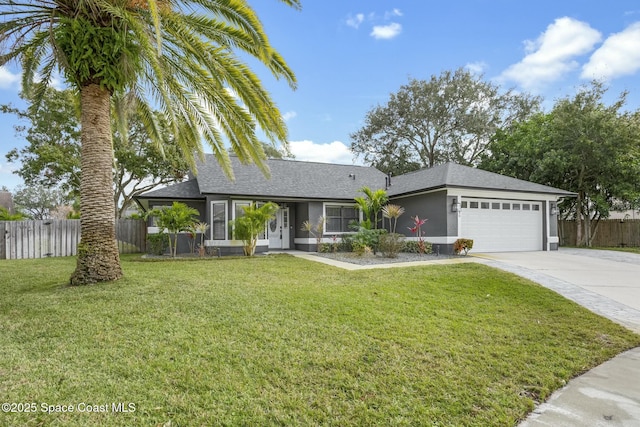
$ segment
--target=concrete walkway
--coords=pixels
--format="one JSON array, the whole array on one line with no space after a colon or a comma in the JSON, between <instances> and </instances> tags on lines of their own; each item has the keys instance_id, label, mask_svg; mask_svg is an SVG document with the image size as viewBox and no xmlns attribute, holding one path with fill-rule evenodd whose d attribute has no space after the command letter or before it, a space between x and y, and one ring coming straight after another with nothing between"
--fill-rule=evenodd
<instances>
[{"instance_id":1,"label":"concrete walkway","mask_svg":"<svg viewBox=\"0 0 640 427\"><path fill-rule=\"evenodd\" d=\"M561 251L488 254L478 254L460 259L363 266L336 261L301 252L291 252L292 255L350 270L358 270L370 268L387 268L459 262L478 262L522 276L550 289L602 316L610 319L640 334L640 255L621 252L575 249L561 249ZM563 388L555 392L548 401L537 407L518 427L586 427L640 427L640 348L635 348L618 356L571 381Z\"/></svg>"}]
</instances>

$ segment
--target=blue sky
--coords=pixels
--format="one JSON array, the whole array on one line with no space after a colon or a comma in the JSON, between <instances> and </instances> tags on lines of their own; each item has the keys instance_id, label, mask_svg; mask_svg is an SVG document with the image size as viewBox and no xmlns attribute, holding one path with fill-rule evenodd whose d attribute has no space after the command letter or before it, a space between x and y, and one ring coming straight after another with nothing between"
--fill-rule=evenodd
<instances>
[{"instance_id":1,"label":"blue sky","mask_svg":"<svg viewBox=\"0 0 640 427\"><path fill-rule=\"evenodd\" d=\"M292 91L285 82L276 80L258 66L254 66L288 122L290 148L299 160L351 163L354 159L348 148L350 141L349 134L360 128L367 112L376 105L382 104L410 78L427 79L444 71L465 67L502 86L543 96L548 109L557 98L573 94L579 86L595 78L607 80L612 97L624 90L629 90L628 105L632 109L640 108L640 5L637 1L567 0L524 2L516 0L464 0L445 2L406 0L333 1L303 0L303 11L295 11L274 0L256 0L250 2L257 11L273 44L293 69L298 79L298 90ZM12 130L16 120L11 116L0 114L0 184L11 188L20 183L3 155L12 148L25 145ZM19 70L13 64L0 69L0 103L19 105Z\"/></svg>"}]
</instances>

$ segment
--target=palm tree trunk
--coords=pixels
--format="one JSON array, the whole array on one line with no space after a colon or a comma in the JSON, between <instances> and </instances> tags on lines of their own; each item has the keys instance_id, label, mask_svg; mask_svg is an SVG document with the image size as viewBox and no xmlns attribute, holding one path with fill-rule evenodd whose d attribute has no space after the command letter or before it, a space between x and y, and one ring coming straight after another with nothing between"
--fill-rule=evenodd
<instances>
[{"instance_id":1,"label":"palm tree trunk","mask_svg":"<svg viewBox=\"0 0 640 427\"><path fill-rule=\"evenodd\" d=\"M110 114L110 92L95 84L90 84L81 88L81 166L82 170L80 191L81 203L81 241L78 247L77 267L71 278L71 285L81 285L118 279L123 276L115 236L115 206L113 196L113 178L112 174L113 154Z\"/></svg>"}]
</instances>

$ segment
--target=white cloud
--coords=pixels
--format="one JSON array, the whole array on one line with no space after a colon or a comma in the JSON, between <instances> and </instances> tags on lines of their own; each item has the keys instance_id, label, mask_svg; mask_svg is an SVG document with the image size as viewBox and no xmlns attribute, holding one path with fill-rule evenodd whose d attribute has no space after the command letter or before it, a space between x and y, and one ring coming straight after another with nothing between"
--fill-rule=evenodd
<instances>
[{"instance_id":1,"label":"white cloud","mask_svg":"<svg viewBox=\"0 0 640 427\"><path fill-rule=\"evenodd\" d=\"M19 85L21 79L21 75L19 73L15 74L13 73L4 66L0 66L0 89L8 89L13 87L17 84Z\"/></svg>"},{"instance_id":2,"label":"white cloud","mask_svg":"<svg viewBox=\"0 0 640 427\"><path fill-rule=\"evenodd\" d=\"M633 74L640 69L640 51L637 46L640 46L640 22L636 22L621 32L609 36L599 49L593 53L588 63L583 66L581 77L585 79L600 79L609 80L621 76Z\"/></svg>"},{"instance_id":3,"label":"white cloud","mask_svg":"<svg viewBox=\"0 0 640 427\"><path fill-rule=\"evenodd\" d=\"M282 117L285 122L296 117L297 115L298 114L294 111L288 111L283 114Z\"/></svg>"},{"instance_id":4,"label":"white cloud","mask_svg":"<svg viewBox=\"0 0 640 427\"><path fill-rule=\"evenodd\" d=\"M393 22L389 24L381 26L374 26L372 32L369 34L373 37L377 39L391 39L399 35L402 30L402 26L398 23Z\"/></svg>"},{"instance_id":5,"label":"white cloud","mask_svg":"<svg viewBox=\"0 0 640 427\"><path fill-rule=\"evenodd\" d=\"M534 41L525 41L525 49L528 54L519 62L510 66L500 75L500 80L514 81L526 89L534 89L559 79L566 73L576 69L579 65L574 58L591 52L596 44L601 40L601 33L591 27L586 23L567 17L557 19Z\"/></svg>"},{"instance_id":6,"label":"white cloud","mask_svg":"<svg viewBox=\"0 0 640 427\"><path fill-rule=\"evenodd\" d=\"M359 13L354 16L349 16L346 21L347 25L356 29L358 29L360 25L364 20L364 14L360 13Z\"/></svg>"},{"instance_id":7,"label":"white cloud","mask_svg":"<svg viewBox=\"0 0 640 427\"><path fill-rule=\"evenodd\" d=\"M468 63L464 66L467 70L474 74L479 75L483 74L486 69L488 68L488 64L486 62L482 61L476 61L478 62Z\"/></svg>"},{"instance_id":8,"label":"white cloud","mask_svg":"<svg viewBox=\"0 0 640 427\"><path fill-rule=\"evenodd\" d=\"M296 160L308 161L312 161L324 163L353 164L353 159L354 155L346 145L340 141L336 141L326 144L318 144L308 140L290 141L289 144L290 151L295 155Z\"/></svg>"},{"instance_id":9,"label":"white cloud","mask_svg":"<svg viewBox=\"0 0 640 427\"><path fill-rule=\"evenodd\" d=\"M385 12L384 18L387 19L389 19L396 16L403 16L403 14L399 9L395 8L391 11Z\"/></svg>"}]
</instances>

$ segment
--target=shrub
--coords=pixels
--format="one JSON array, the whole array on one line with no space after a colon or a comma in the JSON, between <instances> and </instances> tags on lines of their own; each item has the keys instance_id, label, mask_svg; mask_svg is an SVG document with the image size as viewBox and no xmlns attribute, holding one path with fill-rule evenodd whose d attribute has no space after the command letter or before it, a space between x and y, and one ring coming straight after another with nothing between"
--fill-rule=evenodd
<instances>
[{"instance_id":1,"label":"shrub","mask_svg":"<svg viewBox=\"0 0 640 427\"><path fill-rule=\"evenodd\" d=\"M168 241L166 235L163 233L158 233L154 234L147 234L147 253L153 255L163 255L168 247Z\"/></svg>"},{"instance_id":2,"label":"shrub","mask_svg":"<svg viewBox=\"0 0 640 427\"><path fill-rule=\"evenodd\" d=\"M0 207L0 221L21 221L27 219L27 217L23 214L19 212L14 213L10 213L9 210L3 207Z\"/></svg>"},{"instance_id":3,"label":"shrub","mask_svg":"<svg viewBox=\"0 0 640 427\"><path fill-rule=\"evenodd\" d=\"M363 227L359 227L358 232L353 236L352 245L354 247L356 243L369 248L373 251L374 255L378 250L380 236L385 234L388 232L383 229L368 229Z\"/></svg>"},{"instance_id":4,"label":"shrub","mask_svg":"<svg viewBox=\"0 0 640 427\"><path fill-rule=\"evenodd\" d=\"M333 252L332 248L332 244L328 243L321 243L320 247L318 252L323 253L329 253Z\"/></svg>"},{"instance_id":5,"label":"shrub","mask_svg":"<svg viewBox=\"0 0 640 427\"><path fill-rule=\"evenodd\" d=\"M338 244L338 251L341 252L352 252L353 250L353 235L343 235L339 243Z\"/></svg>"},{"instance_id":6,"label":"shrub","mask_svg":"<svg viewBox=\"0 0 640 427\"><path fill-rule=\"evenodd\" d=\"M391 233L387 234L383 234L379 236L379 249L383 256L389 258L396 258L403 247L404 240L404 236L400 234L396 233Z\"/></svg>"},{"instance_id":7,"label":"shrub","mask_svg":"<svg viewBox=\"0 0 640 427\"><path fill-rule=\"evenodd\" d=\"M468 251L472 249L473 245L473 241L472 239L468 239L460 238L462 239L457 239L454 243L453 249L455 254L459 254L464 251L464 255L467 255Z\"/></svg>"},{"instance_id":8,"label":"shrub","mask_svg":"<svg viewBox=\"0 0 640 427\"><path fill-rule=\"evenodd\" d=\"M421 241L404 241L403 246L401 252L408 253L419 253L428 254L432 253L432 244L429 242L423 240Z\"/></svg>"},{"instance_id":9,"label":"shrub","mask_svg":"<svg viewBox=\"0 0 640 427\"><path fill-rule=\"evenodd\" d=\"M357 242L352 243L352 253L356 254L358 256L362 256L366 255L369 256L373 256L374 252L371 247L368 246Z\"/></svg>"}]
</instances>

